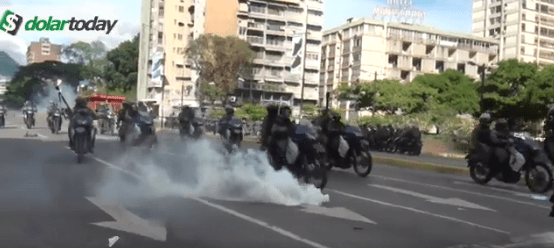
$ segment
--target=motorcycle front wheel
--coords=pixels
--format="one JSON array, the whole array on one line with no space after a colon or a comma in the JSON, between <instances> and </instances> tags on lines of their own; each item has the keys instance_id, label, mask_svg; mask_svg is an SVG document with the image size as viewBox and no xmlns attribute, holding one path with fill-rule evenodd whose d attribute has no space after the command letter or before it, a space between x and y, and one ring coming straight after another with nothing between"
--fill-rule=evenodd
<instances>
[{"instance_id":1,"label":"motorcycle front wheel","mask_svg":"<svg viewBox=\"0 0 554 248\"><path fill-rule=\"evenodd\" d=\"M548 191L552 188L553 181L553 177L552 172L547 165L542 163L538 163L525 170L525 181L528 188L534 193L544 193Z\"/></svg>"},{"instance_id":2,"label":"motorcycle front wheel","mask_svg":"<svg viewBox=\"0 0 554 248\"><path fill-rule=\"evenodd\" d=\"M355 152L355 159L353 160L354 164L353 166L356 174L361 177L366 177L371 173L372 169L372 157L369 151L363 151L359 154Z\"/></svg>"},{"instance_id":3,"label":"motorcycle front wheel","mask_svg":"<svg viewBox=\"0 0 554 248\"><path fill-rule=\"evenodd\" d=\"M493 177L491 169L486 165L481 162L477 162L473 164L470 164L470 177L477 183L483 185L488 183Z\"/></svg>"},{"instance_id":4,"label":"motorcycle front wheel","mask_svg":"<svg viewBox=\"0 0 554 248\"><path fill-rule=\"evenodd\" d=\"M326 185L327 181L327 170L324 168L319 164L319 160L315 159L314 160L310 162L304 155L303 160L305 170L304 181L305 183L312 184L317 188L322 190Z\"/></svg>"}]
</instances>

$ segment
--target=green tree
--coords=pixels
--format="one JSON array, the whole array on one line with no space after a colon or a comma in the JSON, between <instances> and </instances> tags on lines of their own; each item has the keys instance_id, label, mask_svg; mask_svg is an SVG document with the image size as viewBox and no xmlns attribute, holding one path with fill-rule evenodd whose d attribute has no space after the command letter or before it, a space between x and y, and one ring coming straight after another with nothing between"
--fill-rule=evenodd
<instances>
[{"instance_id":1,"label":"green tree","mask_svg":"<svg viewBox=\"0 0 554 248\"><path fill-rule=\"evenodd\" d=\"M107 48L104 43L98 40L90 43L85 42L81 41L68 45L62 46L61 53L62 57L68 61L68 63L76 64L89 65L95 60L103 58L107 52Z\"/></svg>"},{"instance_id":2,"label":"green tree","mask_svg":"<svg viewBox=\"0 0 554 248\"><path fill-rule=\"evenodd\" d=\"M21 106L27 100L32 100L35 95L39 93L45 93L44 90L47 85L49 80L53 80L60 79L74 87L77 87L80 81L84 79L82 75L82 65L74 64L65 64L60 62L49 61L41 63L36 63L20 67L12 79L7 85L7 91L5 95L5 98L8 104L17 107Z\"/></svg>"},{"instance_id":3,"label":"green tree","mask_svg":"<svg viewBox=\"0 0 554 248\"><path fill-rule=\"evenodd\" d=\"M238 80L240 75L247 75L250 64L255 55L247 42L234 36L222 37L215 35L202 35L197 39L190 43L185 53L185 57L189 59L193 62L195 68L199 70L200 74L198 85L204 85L213 82L225 95L233 93L237 86Z\"/></svg>"},{"instance_id":4,"label":"green tree","mask_svg":"<svg viewBox=\"0 0 554 248\"><path fill-rule=\"evenodd\" d=\"M207 100L211 102L212 106L214 105L215 101L220 100L222 100L222 98L225 94L224 93L221 89L214 85L210 84L204 84L200 89L202 100Z\"/></svg>"},{"instance_id":5,"label":"green tree","mask_svg":"<svg viewBox=\"0 0 554 248\"><path fill-rule=\"evenodd\" d=\"M318 115L318 112L315 104L311 103L305 103L303 106L303 115L307 116L308 118L312 118Z\"/></svg>"},{"instance_id":6,"label":"green tree","mask_svg":"<svg viewBox=\"0 0 554 248\"><path fill-rule=\"evenodd\" d=\"M419 85L434 90L435 93L428 91L420 96L428 103L427 99L431 98L439 104L448 106L459 113L474 113L479 110L479 96L477 90L477 85L474 80L461 72L449 69L439 74L426 74L417 76L409 85L413 87ZM421 109L417 112L425 111L425 109ZM420 90L423 89L419 87L414 87Z\"/></svg>"},{"instance_id":7,"label":"green tree","mask_svg":"<svg viewBox=\"0 0 554 248\"><path fill-rule=\"evenodd\" d=\"M257 104L245 103L240 109L247 115L250 120L257 121L262 119L267 115L267 111L265 107L261 105Z\"/></svg>"},{"instance_id":8,"label":"green tree","mask_svg":"<svg viewBox=\"0 0 554 248\"><path fill-rule=\"evenodd\" d=\"M104 76L106 80L107 88L111 90L120 89L126 92L132 92L136 91L138 75L139 40L139 35L137 34L132 40L121 43L118 47L108 52L106 57L107 59L107 64L104 68Z\"/></svg>"},{"instance_id":9,"label":"green tree","mask_svg":"<svg viewBox=\"0 0 554 248\"><path fill-rule=\"evenodd\" d=\"M534 110L527 108L533 105L531 101L533 99L533 89L540 88L539 84L533 84L539 87L532 87L534 79L537 75L538 67L535 63L526 63L520 62L514 59L498 62L498 68L494 70L485 82L484 87L479 87L483 93L483 105L485 110L489 110L494 113L496 117L515 119L523 118L525 120L535 119L537 115L533 114ZM552 70L548 70L540 76L541 80L550 78L547 74ZM529 86L529 90L524 90Z\"/></svg>"}]
</instances>

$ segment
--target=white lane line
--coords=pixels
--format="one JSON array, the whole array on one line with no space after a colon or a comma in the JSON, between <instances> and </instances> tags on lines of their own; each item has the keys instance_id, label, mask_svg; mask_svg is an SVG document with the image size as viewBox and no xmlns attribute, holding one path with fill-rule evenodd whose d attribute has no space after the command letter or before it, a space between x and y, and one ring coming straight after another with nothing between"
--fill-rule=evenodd
<instances>
[{"instance_id":1,"label":"white lane line","mask_svg":"<svg viewBox=\"0 0 554 248\"><path fill-rule=\"evenodd\" d=\"M196 197L192 197L188 199L192 199L211 207L215 208L219 210L230 214L252 223L257 224L278 233L282 235L303 243L315 248L328 248L328 247L301 237L290 232L275 226L273 226L265 222L248 216L237 212L220 205L212 203L208 201ZM110 168L118 170L130 175L144 182L142 177L134 173L128 171L120 167L93 156L89 156L93 159L101 163L106 165Z\"/></svg>"},{"instance_id":2,"label":"white lane line","mask_svg":"<svg viewBox=\"0 0 554 248\"><path fill-rule=\"evenodd\" d=\"M479 196L492 198L502 200L508 201L521 204L537 207L547 209L552 209L549 207L543 206L535 204L529 202L525 202L505 197L477 193L470 191L462 190L458 189L435 185L416 182L401 179L393 178L382 176L371 176L373 177L384 178L382 179L401 182L430 187L438 188L440 189L453 191L465 193Z\"/></svg>"},{"instance_id":3,"label":"white lane line","mask_svg":"<svg viewBox=\"0 0 554 248\"><path fill-rule=\"evenodd\" d=\"M488 230L509 235L510 233L505 231L490 227L485 226L470 222L451 217L435 214L421 210L403 206L380 201L372 199L351 194L331 189L326 189L326 190L349 197L357 199L371 202L387 206L408 210L414 212L432 216L465 224L472 226L477 227Z\"/></svg>"},{"instance_id":4,"label":"white lane line","mask_svg":"<svg viewBox=\"0 0 554 248\"><path fill-rule=\"evenodd\" d=\"M523 193L515 191L513 191L518 189L514 188L514 190L512 190L502 189L491 186L486 186L469 183L467 182L455 181L452 183L457 184L461 184L476 187L480 187L493 190L495 191L502 192L510 193L516 196L527 197L525 198L530 198L534 195L533 194L525 193ZM535 194L536 195L540 195L545 196L544 194Z\"/></svg>"},{"instance_id":5,"label":"white lane line","mask_svg":"<svg viewBox=\"0 0 554 248\"><path fill-rule=\"evenodd\" d=\"M245 215L224 207L207 201L199 198L194 199L204 204L212 207L235 216L264 227L269 229L282 235L290 238L304 243L312 247L321 248L329 248L323 245L322 245L301 237L290 232L275 226L270 225L267 223L262 221Z\"/></svg>"}]
</instances>

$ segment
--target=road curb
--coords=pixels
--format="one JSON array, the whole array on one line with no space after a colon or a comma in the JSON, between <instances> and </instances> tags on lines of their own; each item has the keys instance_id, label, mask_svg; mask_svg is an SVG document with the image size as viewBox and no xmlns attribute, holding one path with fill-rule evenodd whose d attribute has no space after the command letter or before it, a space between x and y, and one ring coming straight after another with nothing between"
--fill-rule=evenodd
<instances>
[{"instance_id":1,"label":"road curb","mask_svg":"<svg viewBox=\"0 0 554 248\"><path fill-rule=\"evenodd\" d=\"M421 170L432 171L440 173L460 175L467 175L469 172L468 168L462 167L458 167L448 166L431 163L411 160L407 160L395 158L390 158L372 155L373 161L374 164L379 163L386 164L392 166L399 167L416 169Z\"/></svg>"}]
</instances>

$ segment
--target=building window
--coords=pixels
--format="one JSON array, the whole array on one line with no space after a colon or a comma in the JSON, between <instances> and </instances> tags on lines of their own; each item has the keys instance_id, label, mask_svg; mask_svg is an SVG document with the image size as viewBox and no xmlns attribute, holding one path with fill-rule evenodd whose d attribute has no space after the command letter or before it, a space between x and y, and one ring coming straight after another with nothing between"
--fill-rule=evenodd
<instances>
[{"instance_id":1,"label":"building window","mask_svg":"<svg viewBox=\"0 0 554 248\"><path fill-rule=\"evenodd\" d=\"M360 47L361 45L361 39L356 39L355 42L355 47Z\"/></svg>"},{"instance_id":2,"label":"building window","mask_svg":"<svg viewBox=\"0 0 554 248\"><path fill-rule=\"evenodd\" d=\"M522 27L522 32L526 31L525 30L525 24L523 22Z\"/></svg>"},{"instance_id":3,"label":"building window","mask_svg":"<svg viewBox=\"0 0 554 248\"><path fill-rule=\"evenodd\" d=\"M353 56L353 61L356 62L360 61L360 55L356 54L354 55Z\"/></svg>"},{"instance_id":4,"label":"building window","mask_svg":"<svg viewBox=\"0 0 554 248\"><path fill-rule=\"evenodd\" d=\"M239 30L239 34L242 35L246 35L247 29L246 27L240 27Z\"/></svg>"},{"instance_id":5,"label":"building window","mask_svg":"<svg viewBox=\"0 0 554 248\"><path fill-rule=\"evenodd\" d=\"M524 55L525 53L525 47L521 47L521 54Z\"/></svg>"},{"instance_id":6,"label":"building window","mask_svg":"<svg viewBox=\"0 0 554 248\"><path fill-rule=\"evenodd\" d=\"M184 6L179 6L179 12L182 13L184 12Z\"/></svg>"},{"instance_id":7,"label":"building window","mask_svg":"<svg viewBox=\"0 0 554 248\"><path fill-rule=\"evenodd\" d=\"M526 16L524 12L522 15L522 19L525 20L526 20Z\"/></svg>"},{"instance_id":8,"label":"building window","mask_svg":"<svg viewBox=\"0 0 554 248\"><path fill-rule=\"evenodd\" d=\"M182 34L178 34L177 36L178 40L182 40L183 37Z\"/></svg>"}]
</instances>

